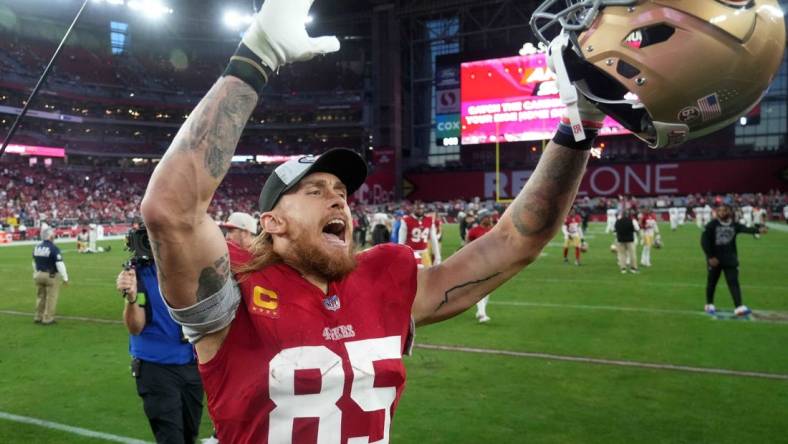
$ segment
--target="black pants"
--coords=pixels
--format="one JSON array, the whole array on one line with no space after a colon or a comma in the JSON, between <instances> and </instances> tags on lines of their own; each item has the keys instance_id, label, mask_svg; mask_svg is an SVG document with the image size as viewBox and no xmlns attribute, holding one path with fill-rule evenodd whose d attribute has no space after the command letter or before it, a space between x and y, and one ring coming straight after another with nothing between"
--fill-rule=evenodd
<instances>
[{"instance_id":1,"label":"black pants","mask_svg":"<svg viewBox=\"0 0 788 444\"><path fill-rule=\"evenodd\" d=\"M377 245L389 242L390 240L390 234L388 229L383 225L376 225L373 230L372 235L372 241L373 245Z\"/></svg>"},{"instance_id":2,"label":"black pants","mask_svg":"<svg viewBox=\"0 0 788 444\"><path fill-rule=\"evenodd\" d=\"M197 438L202 415L203 387L196 364L182 365L163 365L141 360L139 375L136 380L138 393L143 401L144 410L156 439L157 444L194 444Z\"/></svg>"},{"instance_id":3,"label":"black pants","mask_svg":"<svg viewBox=\"0 0 788 444\"><path fill-rule=\"evenodd\" d=\"M708 271L706 295L707 304L714 304L714 293L721 274L724 270L726 281L732 297L735 307L742 305L741 291L738 277L739 275L738 267L721 267L723 266L714 267L708 266Z\"/></svg>"},{"instance_id":4,"label":"black pants","mask_svg":"<svg viewBox=\"0 0 788 444\"><path fill-rule=\"evenodd\" d=\"M364 247L366 244L366 228L356 228L353 233L354 237L354 242L355 242L357 246Z\"/></svg>"}]
</instances>

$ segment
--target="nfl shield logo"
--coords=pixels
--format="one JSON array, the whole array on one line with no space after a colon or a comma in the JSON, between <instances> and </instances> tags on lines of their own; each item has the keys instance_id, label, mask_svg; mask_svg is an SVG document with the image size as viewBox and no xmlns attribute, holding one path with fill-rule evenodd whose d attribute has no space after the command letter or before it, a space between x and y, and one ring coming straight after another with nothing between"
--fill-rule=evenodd
<instances>
[{"instance_id":1,"label":"nfl shield logo","mask_svg":"<svg viewBox=\"0 0 788 444\"><path fill-rule=\"evenodd\" d=\"M333 295L323 300L323 305L324 303L325 308L331 311L336 311L340 309L340 301L338 296L337 295Z\"/></svg>"}]
</instances>

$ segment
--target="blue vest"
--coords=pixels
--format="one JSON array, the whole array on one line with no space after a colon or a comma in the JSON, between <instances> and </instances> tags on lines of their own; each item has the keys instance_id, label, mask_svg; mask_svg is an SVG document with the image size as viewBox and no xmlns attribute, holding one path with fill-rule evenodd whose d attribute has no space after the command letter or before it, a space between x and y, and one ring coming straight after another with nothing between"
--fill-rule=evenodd
<instances>
[{"instance_id":1,"label":"blue vest","mask_svg":"<svg viewBox=\"0 0 788 444\"><path fill-rule=\"evenodd\" d=\"M391 243L398 243L399 232L402 221L401 217L400 219L395 220L392 230L390 238Z\"/></svg>"},{"instance_id":2,"label":"blue vest","mask_svg":"<svg viewBox=\"0 0 788 444\"><path fill-rule=\"evenodd\" d=\"M146 294L146 325L139 336L130 335L129 351L132 356L142 360L160 364L183 365L195 362L194 353L192 345L182 340L183 337L180 326L173 321L170 316L159 289L155 266L149 265L136 269L138 280L138 291Z\"/></svg>"},{"instance_id":3,"label":"blue vest","mask_svg":"<svg viewBox=\"0 0 788 444\"><path fill-rule=\"evenodd\" d=\"M62 261L61 253L58 247L54 245L50 240L41 241L34 249L33 256L35 263L36 270L40 272L51 273L57 273L56 262Z\"/></svg>"}]
</instances>

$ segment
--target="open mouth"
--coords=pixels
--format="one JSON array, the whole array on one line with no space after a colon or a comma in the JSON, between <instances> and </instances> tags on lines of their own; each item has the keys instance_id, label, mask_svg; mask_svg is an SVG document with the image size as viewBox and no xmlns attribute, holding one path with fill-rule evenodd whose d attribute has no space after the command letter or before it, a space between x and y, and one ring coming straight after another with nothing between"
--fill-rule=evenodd
<instances>
[{"instance_id":1,"label":"open mouth","mask_svg":"<svg viewBox=\"0 0 788 444\"><path fill-rule=\"evenodd\" d=\"M345 246L346 228L346 223L341 219L335 218L328 221L323 227L322 231L324 239L325 239L331 243L339 244Z\"/></svg>"}]
</instances>

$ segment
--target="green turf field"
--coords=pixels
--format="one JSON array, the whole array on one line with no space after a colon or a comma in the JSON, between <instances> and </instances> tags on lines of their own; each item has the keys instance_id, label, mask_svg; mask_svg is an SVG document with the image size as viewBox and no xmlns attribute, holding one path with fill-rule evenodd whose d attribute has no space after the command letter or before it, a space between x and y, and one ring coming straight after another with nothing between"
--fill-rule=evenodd
<instances>
[{"instance_id":1,"label":"green turf field","mask_svg":"<svg viewBox=\"0 0 788 444\"><path fill-rule=\"evenodd\" d=\"M722 320L703 315L705 272L697 227L687 224L674 233L662 226L665 248L651 253L654 266L638 275L621 275L608 248L612 238L602 232L602 225L592 225L587 237L591 247L581 267L562 264L560 239L550 244L541 259L493 294L488 310L492 322L480 326L470 311L457 318L418 330L417 344L460 347L454 350L417 349L406 361L410 378L394 420L391 441L398 443L755 443L788 442L788 320L788 267L785 261L788 232L774 229L760 240L740 235L741 278L745 303L769 320ZM5 419L8 413L133 439L153 441L129 372L127 337L123 324L61 318L56 326L33 325L34 289L30 264L31 246L0 248L0 443L96 443L108 441ZM114 290L114 279L125 257L120 242L114 242L111 254L76 255L74 243L61 245L73 283L61 292L58 315L119 321L123 302ZM444 256L457 249L456 226L445 227ZM732 303L722 278L717 300L717 309L732 310ZM206 415L201 436L208 436L210 426Z\"/></svg>"}]
</instances>

